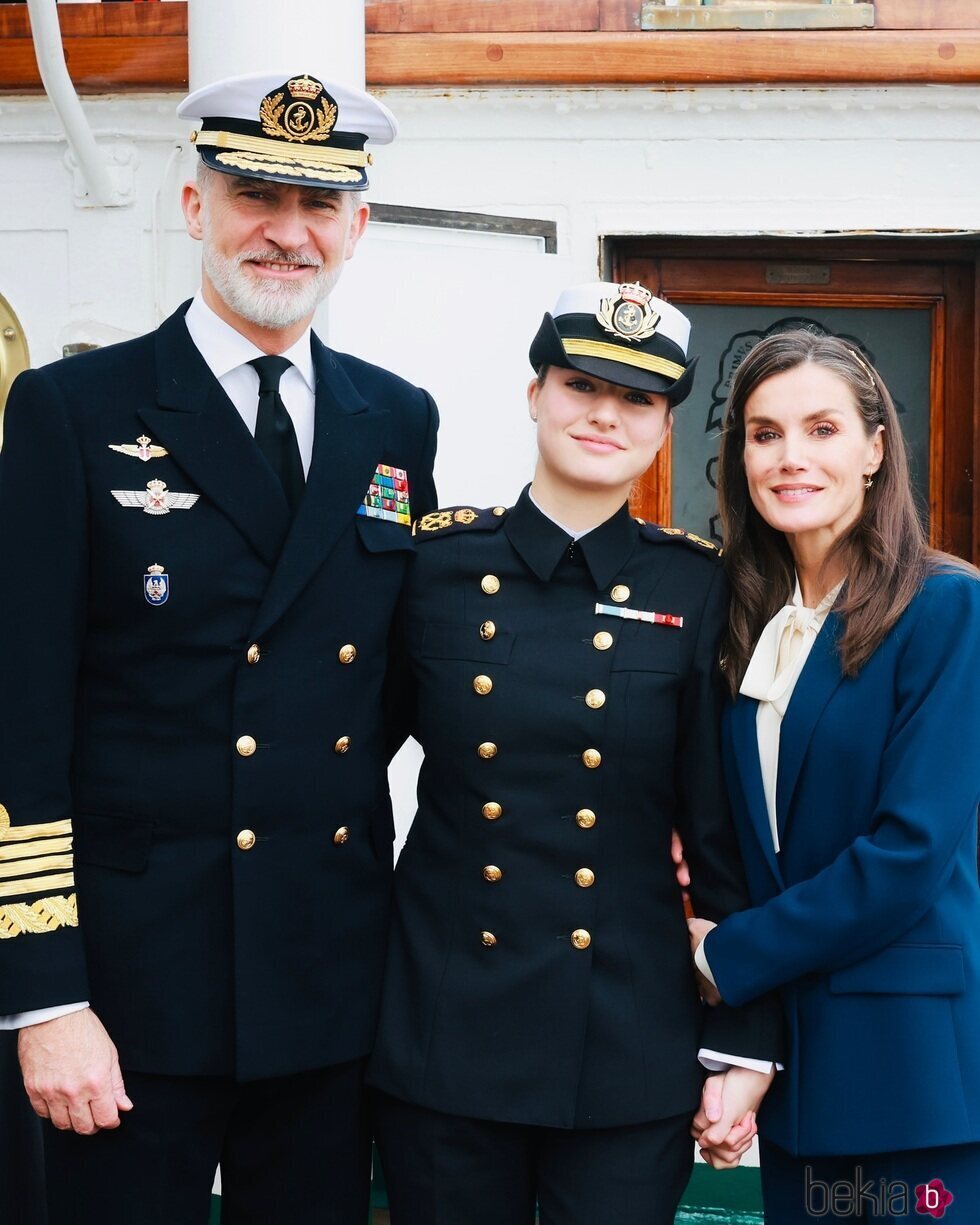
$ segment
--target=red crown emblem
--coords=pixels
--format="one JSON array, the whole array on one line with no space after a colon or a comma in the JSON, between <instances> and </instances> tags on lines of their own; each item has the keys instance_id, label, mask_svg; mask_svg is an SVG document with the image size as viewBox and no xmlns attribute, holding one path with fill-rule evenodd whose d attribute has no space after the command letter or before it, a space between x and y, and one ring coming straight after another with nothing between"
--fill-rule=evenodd
<instances>
[{"instance_id":1,"label":"red crown emblem","mask_svg":"<svg viewBox=\"0 0 980 1225\"><path fill-rule=\"evenodd\" d=\"M625 301L633 303L637 305L644 306L650 302L653 296L651 292L637 282L620 285L619 290L620 298Z\"/></svg>"},{"instance_id":2,"label":"red crown emblem","mask_svg":"<svg viewBox=\"0 0 980 1225\"><path fill-rule=\"evenodd\" d=\"M307 75L288 80L287 87L289 92L294 99L314 102L323 91L323 85L317 80Z\"/></svg>"}]
</instances>

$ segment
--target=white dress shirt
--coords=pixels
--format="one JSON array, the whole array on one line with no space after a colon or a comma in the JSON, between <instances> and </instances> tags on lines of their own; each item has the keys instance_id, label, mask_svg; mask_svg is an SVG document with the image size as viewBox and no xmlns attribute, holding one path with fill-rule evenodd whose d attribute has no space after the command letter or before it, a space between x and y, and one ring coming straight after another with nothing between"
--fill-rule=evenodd
<instances>
[{"instance_id":1,"label":"white dress shirt","mask_svg":"<svg viewBox=\"0 0 980 1225\"><path fill-rule=\"evenodd\" d=\"M211 310L199 291L187 311L185 321L191 338L254 437L258 406L259 383L258 372L247 363L265 353ZM283 375L280 384L280 395L293 423L304 472L308 476L312 455L314 426L315 378L311 347L311 328L307 328L298 341L281 355L293 364ZM0 1017L0 1030L17 1029L51 1020L88 1007L88 1002L78 1002Z\"/></svg>"},{"instance_id":2,"label":"white dress shirt","mask_svg":"<svg viewBox=\"0 0 980 1225\"><path fill-rule=\"evenodd\" d=\"M192 340L254 437L258 405L259 381L257 372L247 363L266 354L211 310L199 291L184 317ZM279 387L280 396L293 424L305 476L309 473L313 444L315 392L315 376L311 347L311 329L307 328L298 341L281 355L292 363L292 367L284 372Z\"/></svg>"}]
</instances>

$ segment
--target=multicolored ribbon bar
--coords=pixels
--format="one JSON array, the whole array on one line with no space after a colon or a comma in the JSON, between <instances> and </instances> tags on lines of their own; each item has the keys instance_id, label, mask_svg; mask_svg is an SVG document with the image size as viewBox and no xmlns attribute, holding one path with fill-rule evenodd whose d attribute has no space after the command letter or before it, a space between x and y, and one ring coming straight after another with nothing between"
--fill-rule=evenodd
<instances>
[{"instance_id":1,"label":"multicolored ribbon bar","mask_svg":"<svg viewBox=\"0 0 980 1225\"><path fill-rule=\"evenodd\" d=\"M408 477L406 470L379 463L362 505L358 507L357 513L368 517L387 520L410 526L412 521L410 506Z\"/></svg>"},{"instance_id":2,"label":"multicolored ribbon bar","mask_svg":"<svg viewBox=\"0 0 980 1225\"><path fill-rule=\"evenodd\" d=\"M676 615L657 612L650 612L621 606L607 605L596 602L595 613L614 616L624 619L640 621L677 628L683 628L683 617Z\"/></svg>"}]
</instances>

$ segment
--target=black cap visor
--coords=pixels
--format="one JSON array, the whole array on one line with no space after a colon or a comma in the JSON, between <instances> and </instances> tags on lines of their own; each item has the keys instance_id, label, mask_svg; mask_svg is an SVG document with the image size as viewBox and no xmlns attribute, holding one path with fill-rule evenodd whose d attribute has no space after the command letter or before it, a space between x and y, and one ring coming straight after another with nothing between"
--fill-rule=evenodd
<instances>
[{"instance_id":1,"label":"black cap visor","mask_svg":"<svg viewBox=\"0 0 980 1225\"><path fill-rule=\"evenodd\" d=\"M684 400L691 390L697 358L693 358L685 367L680 349L670 341L655 337L656 345L646 344L643 349L616 342L600 329L594 318L583 316L561 316L562 333L550 313L545 315L528 353L531 364L535 371L546 365L570 368L625 387L664 395L673 406ZM576 340L592 348L601 347L603 354L570 352L567 347L576 348ZM658 364L681 369L681 374L648 368ZM634 364L638 360L646 364Z\"/></svg>"}]
</instances>

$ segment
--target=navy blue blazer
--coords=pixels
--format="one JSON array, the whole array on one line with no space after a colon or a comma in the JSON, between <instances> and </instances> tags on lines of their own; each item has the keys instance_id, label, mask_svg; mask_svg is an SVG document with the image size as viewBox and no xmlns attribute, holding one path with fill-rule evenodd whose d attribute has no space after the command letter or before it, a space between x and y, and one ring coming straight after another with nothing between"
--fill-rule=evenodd
<instances>
[{"instance_id":1,"label":"navy blue blazer","mask_svg":"<svg viewBox=\"0 0 980 1225\"><path fill-rule=\"evenodd\" d=\"M724 719L723 746L731 799L754 908L728 917L707 938L704 949L724 1000L736 1006L779 987L788 1021L789 1056L762 1108L760 1130L791 1153L817 1155L894 1151L980 1141L980 891L977 870L977 816L980 799L980 583L966 573L934 573L855 679L843 678L836 649L841 620L830 614L801 673L782 725L777 791L781 852L776 856L770 835L756 740L756 700L739 697Z\"/></svg>"},{"instance_id":2,"label":"navy blue blazer","mask_svg":"<svg viewBox=\"0 0 980 1225\"><path fill-rule=\"evenodd\" d=\"M0 653L0 935L0 1014L88 998L118 1046L123 1068L167 1074L283 1075L359 1057L371 1044L382 972L390 884L392 828L386 769L391 735L381 703L394 610L413 549L410 527L356 514L380 462L407 469L414 513L432 508L436 412L429 395L385 371L312 342L316 379L314 451L304 498L291 524L281 486L190 338L180 310L153 334L23 374L10 392L0 466ZM160 515L120 503L112 491L143 493L151 479L198 500ZM144 434L161 450L146 460L120 449ZM156 565L167 575L152 601L144 588Z\"/></svg>"}]
</instances>

